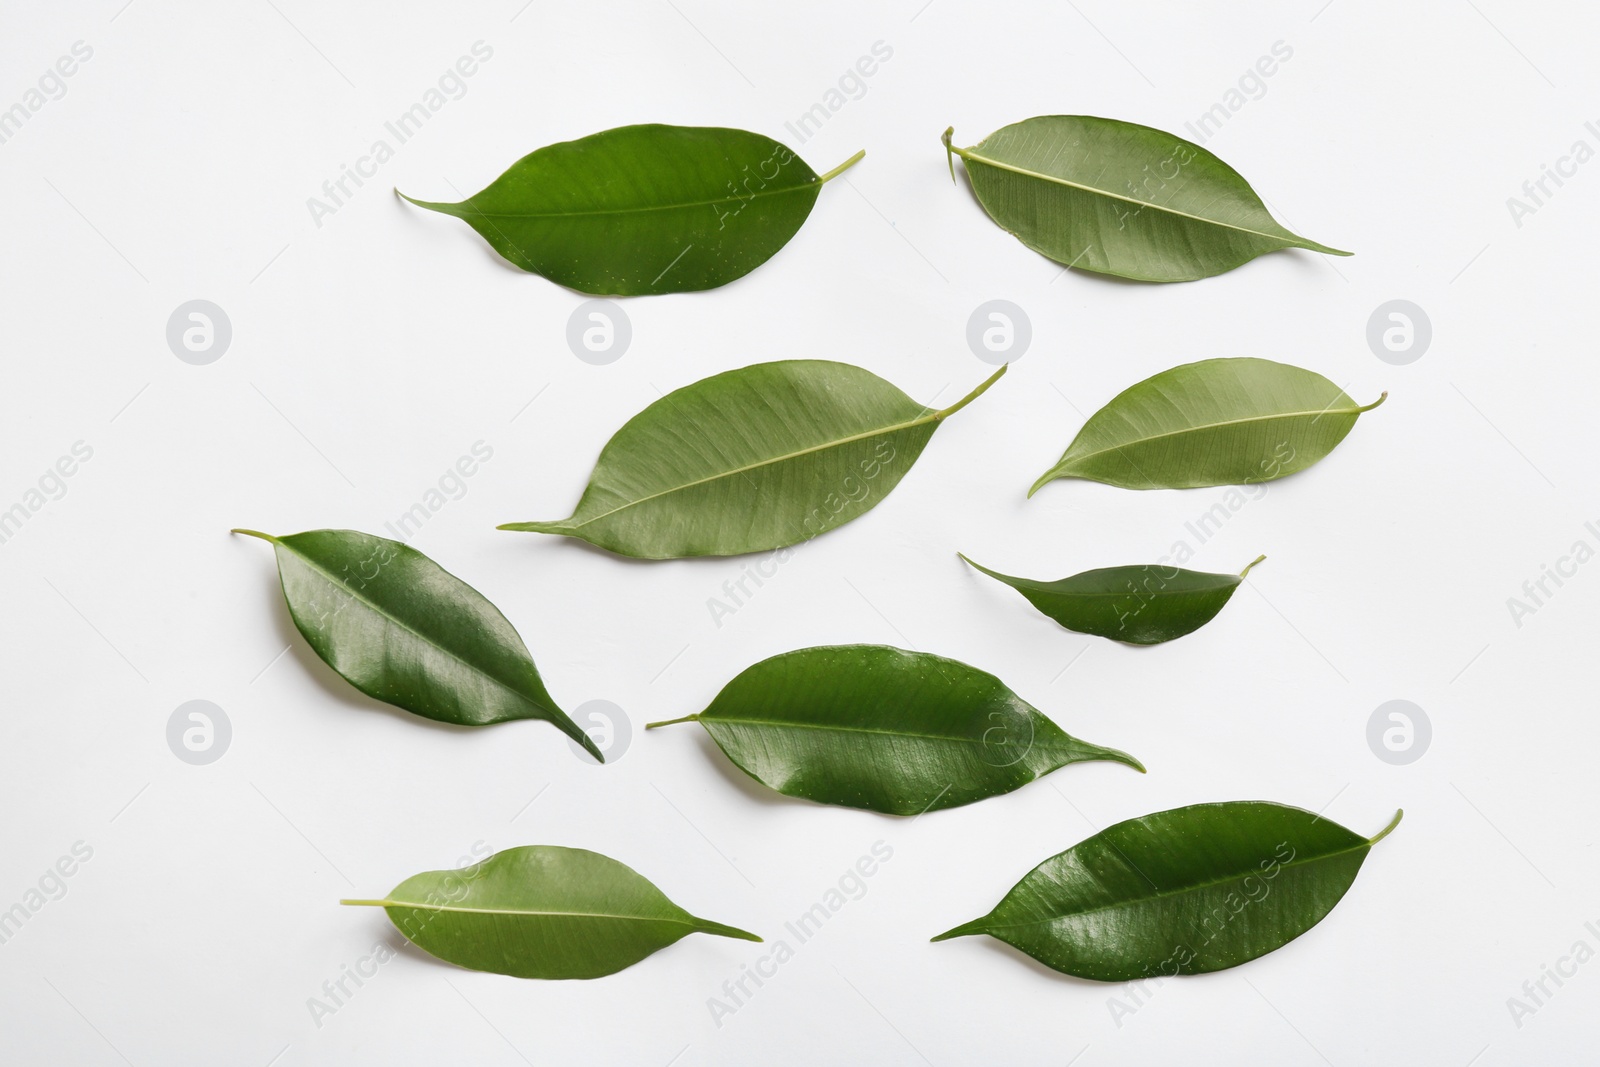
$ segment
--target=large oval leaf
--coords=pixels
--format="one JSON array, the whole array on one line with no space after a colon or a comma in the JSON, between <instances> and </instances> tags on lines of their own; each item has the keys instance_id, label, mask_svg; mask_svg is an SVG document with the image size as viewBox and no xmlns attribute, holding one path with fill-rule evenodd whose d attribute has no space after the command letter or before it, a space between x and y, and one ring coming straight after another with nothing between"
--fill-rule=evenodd
<instances>
[{"instance_id":1,"label":"large oval leaf","mask_svg":"<svg viewBox=\"0 0 1600 1067\"><path fill-rule=\"evenodd\" d=\"M810 648L783 654L752 665L729 683L705 711L672 722L698 721L727 756L745 772L783 795L902 816L958 806L1013 790L1069 763L1105 759L1145 770L1133 756L1072 738L992 675L945 657L881 646L857 645Z\"/></svg>"},{"instance_id":2,"label":"large oval leaf","mask_svg":"<svg viewBox=\"0 0 1600 1067\"><path fill-rule=\"evenodd\" d=\"M1205 148L1163 131L1127 122L1087 116L1043 116L1004 127L969 149L954 148L951 128L942 136L948 151L963 157L975 195L993 220L1033 250L1070 267L1137 280L1160 282L1188 281L1226 272L1265 252L1292 246L1344 257L1350 254L1301 237L1280 226L1245 179Z\"/></svg>"},{"instance_id":3,"label":"large oval leaf","mask_svg":"<svg viewBox=\"0 0 1600 1067\"><path fill-rule=\"evenodd\" d=\"M1375 837L1367 839L1312 812L1270 802L1232 802L1186 806L1118 823L1040 864L1023 878L988 915L956 927L932 940L984 933L1004 941L1059 972L1101 981L1120 981L1213 971L1235 966L1281 947L1318 923L1337 904L1352 883L1370 848L1395 828L1402 813Z\"/></svg>"},{"instance_id":4,"label":"large oval leaf","mask_svg":"<svg viewBox=\"0 0 1600 1067\"><path fill-rule=\"evenodd\" d=\"M435 956L466 968L527 978L588 979L615 973L695 932L760 942L758 935L688 914L633 869L611 858L586 850L553 846L526 846L508 849L465 869L427 872L408 878L381 900L343 900L344 905L383 906L392 922L411 942Z\"/></svg>"},{"instance_id":5,"label":"large oval leaf","mask_svg":"<svg viewBox=\"0 0 1600 1067\"><path fill-rule=\"evenodd\" d=\"M1080 478L1132 489L1184 488L1265 482L1307 469L1330 453L1353 428L1359 415L1383 403L1386 392L1370 405L1360 406L1332 381L1315 372L1259 358L1218 358L1187 364L1159 373L1125 390L1088 420L1057 463L1033 484L1029 495L1056 478Z\"/></svg>"},{"instance_id":6,"label":"large oval leaf","mask_svg":"<svg viewBox=\"0 0 1600 1067\"><path fill-rule=\"evenodd\" d=\"M723 285L755 269L782 248L805 221L824 183L860 159L863 152L822 177L784 145L764 136L739 129L653 125L623 127L544 147L522 158L489 186L461 203L407 201L463 219L514 265L581 292L600 295L635 295L703 290Z\"/></svg>"},{"instance_id":7,"label":"large oval leaf","mask_svg":"<svg viewBox=\"0 0 1600 1067\"><path fill-rule=\"evenodd\" d=\"M917 404L892 384L861 368L831 361L797 360L759 364L719 374L677 390L650 405L623 426L604 447L574 515L564 520L504 524L499 529L575 536L621 555L653 559L733 555L782 547L815 537L869 511L899 483L942 420L974 399L1006 371L1004 366L964 399L940 411Z\"/></svg>"},{"instance_id":8,"label":"large oval leaf","mask_svg":"<svg viewBox=\"0 0 1600 1067\"><path fill-rule=\"evenodd\" d=\"M975 569L1019 591L1039 611L1068 629L1132 644L1149 645L1166 642L1193 632L1215 617L1250 570L1266 557L1260 556L1236 575L1192 571L1160 564L1123 566L1090 570L1051 582L1008 576L982 566L962 555L962 559Z\"/></svg>"},{"instance_id":9,"label":"large oval leaf","mask_svg":"<svg viewBox=\"0 0 1600 1067\"><path fill-rule=\"evenodd\" d=\"M486 598L421 553L397 541L349 530L320 530L279 537L242 529L234 530L273 543L284 596L296 627L325 662L364 694L427 718L459 725L478 726L518 719L549 720L603 763L600 749L551 699L523 641L509 622Z\"/></svg>"}]
</instances>

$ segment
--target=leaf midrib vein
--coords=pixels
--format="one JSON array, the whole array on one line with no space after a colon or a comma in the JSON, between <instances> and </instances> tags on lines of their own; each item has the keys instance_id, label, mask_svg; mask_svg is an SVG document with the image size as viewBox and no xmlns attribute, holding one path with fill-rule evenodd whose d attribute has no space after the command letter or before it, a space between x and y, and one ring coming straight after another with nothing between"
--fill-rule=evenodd
<instances>
[{"instance_id":1,"label":"leaf midrib vein","mask_svg":"<svg viewBox=\"0 0 1600 1067\"><path fill-rule=\"evenodd\" d=\"M975 160L999 169L1053 183L1128 203L1150 208L1176 216L1234 231L1258 236L1280 242L1285 242L1285 237L1197 215L1150 201L1144 200L1010 164L981 155L975 149L957 150L964 160ZM1305 240L1291 234L1292 242Z\"/></svg>"},{"instance_id":2,"label":"leaf midrib vein","mask_svg":"<svg viewBox=\"0 0 1600 1067\"><path fill-rule=\"evenodd\" d=\"M912 420L855 434L758 461L664 489L637 499L627 501L616 507L577 523L559 522L547 524L576 530L625 510L648 503L654 500L716 481L743 475L753 470L789 461L807 455L869 439L910 429L938 420L939 411L925 408L923 414Z\"/></svg>"},{"instance_id":3,"label":"leaf midrib vein","mask_svg":"<svg viewBox=\"0 0 1600 1067\"><path fill-rule=\"evenodd\" d=\"M985 745L983 741L961 737L849 726L758 719L709 717L702 715L695 721L717 724L764 726L846 733L857 733L970 745ZM1039 743L1041 748L1064 748L1068 746L1046 740ZM1071 744L1088 748L1099 748L1073 738L1069 734L1068 739Z\"/></svg>"},{"instance_id":4,"label":"leaf midrib vein","mask_svg":"<svg viewBox=\"0 0 1600 1067\"><path fill-rule=\"evenodd\" d=\"M684 209L707 206L717 207L734 203L748 203L756 198L791 194L819 187L821 182L813 180L801 185L772 190L763 190L745 197L735 196L709 200L651 205L642 207L562 212L489 212L479 209L474 203L476 196L458 204L440 206L469 208L474 215L486 218L540 219L590 217L633 214Z\"/></svg>"},{"instance_id":5,"label":"leaf midrib vein","mask_svg":"<svg viewBox=\"0 0 1600 1067\"><path fill-rule=\"evenodd\" d=\"M642 922L667 922L699 928L696 922L679 918L595 912L581 912L512 908L478 908L449 905L442 905L386 899L379 903L384 907L401 907L440 912L535 917L555 917L612 919Z\"/></svg>"},{"instance_id":6,"label":"leaf midrib vein","mask_svg":"<svg viewBox=\"0 0 1600 1067\"><path fill-rule=\"evenodd\" d=\"M1332 414L1361 414L1360 408L1343 409L1326 408L1315 411L1298 411L1282 412L1182 427L1174 430L1137 438L1076 455L1070 458L1075 462L1112 452L1187 433L1199 432L1256 422L1265 422L1284 419L1291 419ZM1063 465L1068 459L1063 457Z\"/></svg>"},{"instance_id":7,"label":"leaf midrib vein","mask_svg":"<svg viewBox=\"0 0 1600 1067\"><path fill-rule=\"evenodd\" d=\"M1241 874L1228 875L1203 883L1137 896L1097 907L1062 913L1023 922L993 924L983 929L1011 929L1045 925L1061 920L1081 917L1187 894L1200 892L1249 877L1254 871ZM1337 859L1363 848L1371 849L1371 841L1363 840L1359 844L1333 852L1320 854L1303 861L1295 860L1280 864L1280 870Z\"/></svg>"}]
</instances>

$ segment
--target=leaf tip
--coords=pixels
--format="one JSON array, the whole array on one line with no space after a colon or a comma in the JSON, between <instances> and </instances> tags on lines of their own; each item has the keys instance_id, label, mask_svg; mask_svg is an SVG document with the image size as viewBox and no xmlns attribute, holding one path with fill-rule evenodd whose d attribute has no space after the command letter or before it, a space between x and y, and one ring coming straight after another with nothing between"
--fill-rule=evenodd
<instances>
[{"instance_id":1,"label":"leaf tip","mask_svg":"<svg viewBox=\"0 0 1600 1067\"><path fill-rule=\"evenodd\" d=\"M942 941L983 932L981 925L988 916L968 921L929 939L930 943Z\"/></svg>"},{"instance_id":2,"label":"leaf tip","mask_svg":"<svg viewBox=\"0 0 1600 1067\"><path fill-rule=\"evenodd\" d=\"M1048 471L1032 484L1026 495L1029 500L1044 486L1054 479L1055 475L1053 467L1052 470Z\"/></svg>"}]
</instances>

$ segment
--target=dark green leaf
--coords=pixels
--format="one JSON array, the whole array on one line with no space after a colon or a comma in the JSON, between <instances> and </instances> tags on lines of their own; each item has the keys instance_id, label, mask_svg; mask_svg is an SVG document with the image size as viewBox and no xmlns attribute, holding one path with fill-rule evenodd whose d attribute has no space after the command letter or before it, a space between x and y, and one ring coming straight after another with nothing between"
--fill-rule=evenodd
<instances>
[{"instance_id":1,"label":"dark green leaf","mask_svg":"<svg viewBox=\"0 0 1600 1067\"><path fill-rule=\"evenodd\" d=\"M422 554L402 543L355 531L321 530L279 537L242 529L233 531L264 539L274 545L284 596L295 625L318 655L356 688L374 698L428 718L458 725L477 726L517 719L549 720L603 763L596 744L552 701L520 636L500 612L483 596Z\"/></svg>"},{"instance_id":2,"label":"dark green leaf","mask_svg":"<svg viewBox=\"0 0 1600 1067\"><path fill-rule=\"evenodd\" d=\"M1332 451L1353 428L1360 414L1380 405L1388 394L1362 407L1330 380L1312 371L1258 358L1218 358L1177 366L1131 386L1090 417L1056 465L1034 483L1029 495L1056 478L1080 478L1132 489L1184 488L1265 482L1309 468Z\"/></svg>"},{"instance_id":3,"label":"dark green leaf","mask_svg":"<svg viewBox=\"0 0 1600 1067\"><path fill-rule=\"evenodd\" d=\"M890 492L910 468L942 420L976 398L1006 371L1004 366L963 400L940 411L919 405L893 385L861 368L831 361L797 360L759 364L716 375L667 394L627 422L604 447L575 513L566 520L504 524L501 529L575 536L618 554L652 559L732 555L778 548L807 540L864 514Z\"/></svg>"},{"instance_id":4,"label":"dark green leaf","mask_svg":"<svg viewBox=\"0 0 1600 1067\"><path fill-rule=\"evenodd\" d=\"M524 846L499 852L478 864L459 870L425 872L405 880L381 900L344 900L345 905L383 906L396 927L414 944L435 956L465 968L526 978L587 979L615 973L695 932L760 942L760 936L697 917L677 906L649 881L619 861L587 850L552 846Z\"/></svg>"},{"instance_id":5,"label":"dark green leaf","mask_svg":"<svg viewBox=\"0 0 1600 1067\"><path fill-rule=\"evenodd\" d=\"M635 124L544 147L522 158L485 189L461 203L409 202L463 219L514 265L581 292L600 295L639 295L711 289L747 274L780 250L806 220L824 183L862 158L863 152L821 177L784 145L760 134L721 128Z\"/></svg>"},{"instance_id":6,"label":"dark green leaf","mask_svg":"<svg viewBox=\"0 0 1600 1067\"><path fill-rule=\"evenodd\" d=\"M988 915L956 927L933 941L986 932L1058 971L1103 982L1215 971L1238 965L1281 947L1321 921L1348 890L1371 847L1396 827L1402 813L1370 840L1311 812L1270 802L1232 802L1186 806L1118 823L1047 860L1026 875Z\"/></svg>"},{"instance_id":7,"label":"dark green leaf","mask_svg":"<svg viewBox=\"0 0 1600 1067\"><path fill-rule=\"evenodd\" d=\"M1094 569L1052 582L1013 577L990 570L961 555L970 566L1018 590L1038 610L1068 629L1138 645L1158 644L1191 633L1214 618L1249 571L1266 557L1259 557L1237 575L1198 572L1157 564Z\"/></svg>"},{"instance_id":8,"label":"dark green leaf","mask_svg":"<svg viewBox=\"0 0 1600 1067\"><path fill-rule=\"evenodd\" d=\"M1244 178L1206 149L1170 134L1138 124L1086 116L1043 116L1001 128L972 149L953 148L951 128L942 137L948 151L963 157L975 195L993 220L1032 249L1056 261L1078 269L1152 282L1187 281L1223 273L1267 252L1292 246L1340 256L1351 254L1302 238L1279 225Z\"/></svg>"},{"instance_id":9,"label":"dark green leaf","mask_svg":"<svg viewBox=\"0 0 1600 1067\"><path fill-rule=\"evenodd\" d=\"M1131 755L1074 739L991 675L945 657L880 646L858 645L810 648L783 654L752 665L727 685L705 711L672 722L698 721L727 756L748 774L780 793L814 801L902 815L958 806L1011 791L1071 762L1108 760L1145 770Z\"/></svg>"}]
</instances>

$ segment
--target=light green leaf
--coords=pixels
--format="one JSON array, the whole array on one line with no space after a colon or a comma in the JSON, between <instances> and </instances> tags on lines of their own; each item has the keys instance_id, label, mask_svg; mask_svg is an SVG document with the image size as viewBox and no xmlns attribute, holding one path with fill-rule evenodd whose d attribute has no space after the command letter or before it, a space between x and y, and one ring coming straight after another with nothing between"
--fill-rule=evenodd
<instances>
[{"instance_id":1,"label":"light green leaf","mask_svg":"<svg viewBox=\"0 0 1600 1067\"><path fill-rule=\"evenodd\" d=\"M468 969L539 979L590 979L615 973L695 932L760 942L758 935L688 914L633 869L611 858L586 850L553 846L524 846L499 852L480 863L460 870L425 872L405 880L381 900L341 900L346 905L381 906L407 939L431 954Z\"/></svg>"},{"instance_id":2,"label":"light green leaf","mask_svg":"<svg viewBox=\"0 0 1600 1067\"><path fill-rule=\"evenodd\" d=\"M562 520L503 524L500 529L574 536L621 555L652 559L733 555L784 547L818 536L868 512L894 488L911 467L941 422L977 397L1006 371L1004 365L963 400L940 411L921 406L888 382L861 368L831 361L797 360L759 364L716 375L667 394L627 422L604 447L574 515Z\"/></svg>"},{"instance_id":3,"label":"light green leaf","mask_svg":"<svg viewBox=\"0 0 1600 1067\"><path fill-rule=\"evenodd\" d=\"M1327 378L1311 371L1258 358L1220 358L1182 365L1130 386L1089 419L1056 464L1033 484L1029 496L1056 478L1081 478L1132 489L1183 488L1256 483L1280 478L1310 467L1331 452L1353 428L1359 415L1380 405L1388 394L1363 407Z\"/></svg>"},{"instance_id":4,"label":"light green leaf","mask_svg":"<svg viewBox=\"0 0 1600 1067\"><path fill-rule=\"evenodd\" d=\"M1123 121L1085 116L1042 116L1004 127L969 149L954 148L951 128L942 136L948 152L962 157L977 200L1000 226L1043 255L1074 268L1151 282L1188 281L1222 273L1266 252L1292 246L1344 257L1349 254L1298 236L1279 225L1244 178L1205 148L1163 131Z\"/></svg>"}]
</instances>

